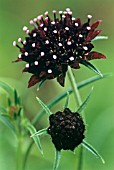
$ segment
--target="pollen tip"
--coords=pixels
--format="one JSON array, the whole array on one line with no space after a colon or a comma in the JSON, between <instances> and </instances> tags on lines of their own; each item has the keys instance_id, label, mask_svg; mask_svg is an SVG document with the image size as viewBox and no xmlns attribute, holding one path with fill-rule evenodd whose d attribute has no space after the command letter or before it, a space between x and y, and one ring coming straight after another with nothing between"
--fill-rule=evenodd
<instances>
[{"instance_id":1,"label":"pollen tip","mask_svg":"<svg viewBox=\"0 0 114 170\"><path fill-rule=\"evenodd\" d=\"M57 13L56 10L51 11L54 13L52 14L56 14Z\"/></svg>"},{"instance_id":2,"label":"pollen tip","mask_svg":"<svg viewBox=\"0 0 114 170\"><path fill-rule=\"evenodd\" d=\"M66 11L69 12L70 12L70 8L66 8Z\"/></svg>"},{"instance_id":3,"label":"pollen tip","mask_svg":"<svg viewBox=\"0 0 114 170\"><path fill-rule=\"evenodd\" d=\"M34 18L33 21L36 22L37 22L37 18Z\"/></svg>"},{"instance_id":4,"label":"pollen tip","mask_svg":"<svg viewBox=\"0 0 114 170\"><path fill-rule=\"evenodd\" d=\"M62 14L63 12L64 11L59 11L59 14Z\"/></svg>"},{"instance_id":5,"label":"pollen tip","mask_svg":"<svg viewBox=\"0 0 114 170\"><path fill-rule=\"evenodd\" d=\"M18 42L22 42L22 39L20 38L18 38Z\"/></svg>"},{"instance_id":6,"label":"pollen tip","mask_svg":"<svg viewBox=\"0 0 114 170\"><path fill-rule=\"evenodd\" d=\"M13 46L16 46L17 45L16 41L13 41Z\"/></svg>"},{"instance_id":7,"label":"pollen tip","mask_svg":"<svg viewBox=\"0 0 114 170\"><path fill-rule=\"evenodd\" d=\"M48 17L48 11L47 11L44 13L46 17L47 15Z\"/></svg>"},{"instance_id":8,"label":"pollen tip","mask_svg":"<svg viewBox=\"0 0 114 170\"><path fill-rule=\"evenodd\" d=\"M92 18L92 15L89 15L87 16L89 20L90 19Z\"/></svg>"},{"instance_id":9,"label":"pollen tip","mask_svg":"<svg viewBox=\"0 0 114 170\"><path fill-rule=\"evenodd\" d=\"M26 32L28 29L25 25L23 28L23 32L24 30Z\"/></svg>"},{"instance_id":10,"label":"pollen tip","mask_svg":"<svg viewBox=\"0 0 114 170\"><path fill-rule=\"evenodd\" d=\"M33 22L35 21L31 20L28 22L32 25L35 23Z\"/></svg>"},{"instance_id":11,"label":"pollen tip","mask_svg":"<svg viewBox=\"0 0 114 170\"><path fill-rule=\"evenodd\" d=\"M28 52L25 52L24 55L27 56L28 56Z\"/></svg>"}]
</instances>

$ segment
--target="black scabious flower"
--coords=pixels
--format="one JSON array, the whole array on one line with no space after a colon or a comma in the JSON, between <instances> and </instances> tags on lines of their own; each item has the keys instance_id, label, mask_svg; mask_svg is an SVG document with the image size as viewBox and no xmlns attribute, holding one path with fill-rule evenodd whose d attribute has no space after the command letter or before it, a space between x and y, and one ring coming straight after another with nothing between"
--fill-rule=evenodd
<instances>
[{"instance_id":1,"label":"black scabious flower","mask_svg":"<svg viewBox=\"0 0 114 170\"><path fill-rule=\"evenodd\" d=\"M80 144L81 144L84 138L85 126L83 121L79 113L75 112L71 112L68 108L66 108L62 111L58 111L57 113L53 114L51 114L49 118L50 124L49 129L48 127L48 132L51 136L53 144L54 144L56 149L59 151L62 149L67 150L72 150L72 151Z\"/></svg>"},{"instance_id":2,"label":"black scabious flower","mask_svg":"<svg viewBox=\"0 0 114 170\"><path fill-rule=\"evenodd\" d=\"M96 29L101 21L101 19L90 25L90 21L92 17L91 15L88 15L88 19L86 23L82 24L80 18L76 18L72 17L72 13L68 7L65 12L59 11L60 16L58 19L56 16L56 10L53 11L54 19L51 19L48 14L48 12L45 12L45 18L41 15L34 19L30 21L30 24L34 25L34 29L31 31L24 25L23 29L28 35L23 42L21 38L17 40L22 44L21 48L14 40L13 45L18 47L21 53L16 61L23 61L28 62L22 72L28 72L33 74L29 81L28 88L43 80L56 78L60 85L64 86L65 78L68 67L69 66L75 69L79 69L80 68L79 64L89 60L96 59L105 58L105 56L97 52L91 51L94 47L90 40L94 39L102 31Z\"/></svg>"}]
</instances>

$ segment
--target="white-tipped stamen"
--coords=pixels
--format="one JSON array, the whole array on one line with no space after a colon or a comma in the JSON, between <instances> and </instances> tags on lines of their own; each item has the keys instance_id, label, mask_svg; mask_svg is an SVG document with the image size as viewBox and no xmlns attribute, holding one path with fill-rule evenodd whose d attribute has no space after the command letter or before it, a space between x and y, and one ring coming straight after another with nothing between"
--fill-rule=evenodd
<instances>
[{"instance_id":1,"label":"white-tipped stamen","mask_svg":"<svg viewBox=\"0 0 114 170\"><path fill-rule=\"evenodd\" d=\"M63 12L64 11L59 11L60 16Z\"/></svg>"},{"instance_id":2,"label":"white-tipped stamen","mask_svg":"<svg viewBox=\"0 0 114 170\"><path fill-rule=\"evenodd\" d=\"M46 16L48 16L48 11L47 11L43 14Z\"/></svg>"},{"instance_id":3,"label":"white-tipped stamen","mask_svg":"<svg viewBox=\"0 0 114 170\"><path fill-rule=\"evenodd\" d=\"M41 15L36 18L39 20L41 20L43 16Z\"/></svg>"},{"instance_id":4,"label":"white-tipped stamen","mask_svg":"<svg viewBox=\"0 0 114 170\"><path fill-rule=\"evenodd\" d=\"M70 12L70 8L66 8L66 11L69 12Z\"/></svg>"},{"instance_id":5,"label":"white-tipped stamen","mask_svg":"<svg viewBox=\"0 0 114 170\"><path fill-rule=\"evenodd\" d=\"M46 28L45 26L44 31L47 31L47 27Z\"/></svg>"},{"instance_id":6,"label":"white-tipped stamen","mask_svg":"<svg viewBox=\"0 0 114 170\"><path fill-rule=\"evenodd\" d=\"M72 17L72 21L75 21L75 19L76 18Z\"/></svg>"},{"instance_id":7,"label":"white-tipped stamen","mask_svg":"<svg viewBox=\"0 0 114 170\"><path fill-rule=\"evenodd\" d=\"M87 30L91 30L91 27L87 26L86 28Z\"/></svg>"},{"instance_id":8,"label":"white-tipped stamen","mask_svg":"<svg viewBox=\"0 0 114 170\"><path fill-rule=\"evenodd\" d=\"M67 45L71 45L72 44L70 40L69 42L68 40Z\"/></svg>"},{"instance_id":9,"label":"white-tipped stamen","mask_svg":"<svg viewBox=\"0 0 114 170\"><path fill-rule=\"evenodd\" d=\"M24 30L26 32L28 29L25 25L23 28L23 32Z\"/></svg>"},{"instance_id":10,"label":"white-tipped stamen","mask_svg":"<svg viewBox=\"0 0 114 170\"><path fill-rule=\"evenodd\" d=\"M41 56L44 56L46 54L43 52L41 52Z\"/></svg>"},{"instance_id":11,"label":"white-tipped stamen","mask_svg":"<svg viewBox=\"0 0 114 170\"><path fill-rule=\"evenodd\" d=\"M13 46L16 46L17 44L15 40L13 43Z\"/></svg>"},{"instance_id":12,"label":"white-tipped stamen","mask_svg":"<svg viewBox=\"0 0 114 170\"><path fill-rule=\"evenodd\" d=\"M28 30L27 29L26 34L30 34L30 30Z\"/></svg>"},{"instance_id":13,"label":"white-tipped stamen","mask_svg":"<svg viewBox=\"0 0 114 170\"><path fill-rule=\"evenodd\" d=\"M19 54L18 57L20 60L22 58L21 54Z\"/></svg>"},{"instance_id":14,"label":"white-tipped stamen","mask_svg":"<svg viewBox=\"0 0 114 170\"><path fill-rule=\"evenodd\" d=\"M28 52L23 53L26 55L24 56L28 56Z\"/></svg>"},{"instance_id":15,"label":"white-tipped stamen","mask_svg":"<svg viewBox=\"0 0 114 170\"><path fill-rule=\"evenodd\" d=\"M29 63L28 63L24 66L27 68L29 68Z\"/></svg>"},{"instance_id":16,"label":"white-tipped stamen","mask_svg":"<svg viewBox=\"0 0 114 170\"><path fill-rule=\"evenodd\" d=\"M65 14L63 15L67 15L67 11L62 12Z\"/></svg>"},{"instance_id":17,"label":"white-tipped stamen","mask_svg":"<svg viewBox=\"0 0 114 170\"><path fill-rule=\"evenodd\" d=\"M25 46L27 42L26 41L25 39L23 42L23 43Z\"/></svg>"},{"instance_id":18,"label":"white-tipped stamen","mask_svg":"<svg viewBox=\"0 0 114 170\"><path fill-rule=\"evenodd\" d=\"M67 27L65 27L65 30L69 31L69 28Z\"/></svg>"},{"instance_id":19,"label":"white-tipped stamen","mask_svg":"<svg viewBox=\"0 0 114 170\"><path fill-rule=\"evenodd\" d=\"M54 30L53 33L57 34L57 30Z\"/></svg>"},{"instance_id":20,"label":"white-tipped stamen","mask_svg":"<svg viewBox=\"0 0 114 170\"><path fill-rule=\"evenodd\" d=\"M84 36L81 34L79 34L79 37L82 38Z\"/></svg>"},{"instance_id":21,"label":"white-tipped stamen","mask_svg":"<svg viewBox=\"0 0 114 170\"><path fill-rule=\"evenodd\" d=\"M32 25L35 23L33 22L35 21L31 20L28 22Z\"/></svg>"},{"instance_id":22,"label":"white-tipped stamen","mask_svg":"<svg viewBox=\"0 0 114 170\"><path fill-rule=\"evenodd\" d=\"M87 16L89 20L90 19L92 18L92 15L89 15Z\"/></svg>"},{"instance_id":23,"label":"white-tipped stamen","mask_svg":"<svg viewBox=\"0 0 114 170\"><path fill-rule=\"evenodd\" d=\"M83 49L87 51L88 49L88 47L84 46L83 45Z\"/></svg>"},{"instance_id":24,"label":"white-tipped stamen","mask_svg":"<svg viewBox=\"0 0 114 170\"><path fill-rule=\"evenodd\" d=\"M75 60L74 59L74 57L72 56L68 59L71 61Z\"/></svg>"},{"instance_id":25,"label":"white-tipped stamen","mask_svg":"<svg viewBox=\"0 0 114 170\"><path fill-rule=\"evenodd\" d=\"M75 26L78 27L80 25L77 23L75 23Z\"/></svg>"},{"instance_id":26,"label":"white-tipped stamen","mask_svg":"<svg viewBox=\"0 0 114 170\"><path fill-rule=\"evenodd\" d=\"M37 34L35 33L33 33L33 37L36 37Z\"/></svg>"},{"instance_id":27,"label":"white-tipped stamen","mask_svg":"<svg viewBox=\"0 0 114 170\"><path fill-rule=\"evenodd\" d=\"M33 21L36 22L37 22L37 18L34 18Z\"/></svg>"},{"instance_id":28,"label":"white-tipped stamen","mask_svg":"<svg viewBox=\"0 0 114 170\"><path fill-rule=\"evenodd\" d=\"M52 14L56 14L57 13L56 10L51 11L54 13Z\"/></svg>"},{"instance_id":29,"label":"white-tipped stamen","mask_svg":"<svg viewBox=\"0 0 114 170\"><path fill-rule=\"evenodd\" d=\"M54 25L55 23L55 21L52 21L51 24Z\"/></svg>"},{"instance_id":30,"label":"white-tipped stamen","mask_svg":"<svg viewBox=\"0 0 114 170\"><path fill-rule=\"evenodd\" d=\"M34 64L35 65L37 66L38 65L38 61L35 61Z\"/></svg>"},{"instance_id":31,"label":"white-tipped stamen","mask_svg":"<svg viewBox=\"0 0 114 170\"><path fill-rule=\"evenodd\" d=\"M34 42L32 45L33 48L36 46Z\"/></svg>"},{"instance_id":32,"label":"white-tipped stamen","mask_svg":"<svg viewBox=\"0 0 114 170\"><path fill-rule=\"evenodd\" d=\"M49 44L49 40L47 40L46 39L45 44Z\"/></svg>"},{"instance_id":33,"label":"white-tipped stamen","mask_svg":"<svg viewBox=\"0 0 114 170\"><path fill-rule=\"evenodd\" d=\"M53 59L57 59L57 56L55 55L53 55Z\"/></svg>"},{"instance_id":34,"label":"white-tipped stamen","mask_svg":"<svg viewBox=\"0 0 114 170\"><path fill-rule=\"evenodd\" d=\"M43 22L41 25L40 23L40 27L43 27L44 26Z\"/></svg>"},{"instance_id":35,"label":"white-tipped stamen","mask_svg":"<svg viewBox=\"0 0 114 170\"><path fill-rule=\"evenodd\" d=\"M78 55L78 52L76 52L76 55Z\"/></svg>"},{"instance_id":36,"label":"white-tipped stamen","mask_svg":"<svg viewBox=\"0 0 114 170\"><path fill-rule=\"evenodd\" d=\"M20 38L18 38L18 42L20 42L21 44L22 40L21 38Z\"/></svg>"},{"instance_id":37,"label":"white-tipped stamen","mask_svg":"<svg viewBox=\"0 0 114 170\"><path fill-rule=\"evenodd\" d=\"M65 15L62 15L63 20L65 17Z\"/></svg>"},{"instance_id":38,"label":"white-tipped stamen","mask_svg":"<svg viewBox=\"0 0 114 170\"><path fill-rule=\"evenodd\" d=\"M70 15L72 15L72 12L70 11L67 13Z\"/></svg>"},{"instance_id":39,"label":"white-tipped stamen","mask_svg":"<svg viewBox=\"0 0 114 170\"><path fill-rule=\"evenodd\" d=\"M49 68L47 72L50 74L52 73L52 70L50 69Z\"/></svg>"},{"instance_id":40,"label":"white-tipped stamen","mask_svg":"<svg viewBox=\"0 0 114 170\"><path fill-rule=\"evenodd\" d=\"M61 47L62 47L62 43L57 44Z\"/></svg>"}]
</instances>

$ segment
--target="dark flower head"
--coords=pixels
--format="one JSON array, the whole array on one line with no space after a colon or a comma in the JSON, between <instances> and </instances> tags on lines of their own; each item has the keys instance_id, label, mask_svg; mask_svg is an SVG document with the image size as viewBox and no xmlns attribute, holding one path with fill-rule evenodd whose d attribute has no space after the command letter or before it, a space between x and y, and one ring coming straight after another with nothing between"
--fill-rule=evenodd
<instances>
[{"instance_id":1,"label":"dark flower head","mask_svg":"<svg viewBox=\"0 0 114 170\"><path fill-rule=\"evenodd\" d=\"M48 14L48 12L45 12L45 18L41 15L34 19L29 22L34 26L32 32L24 25L23 29L28 35L23 42L21 38L17 40L22 44L21 48L14 40L13 45L18 47L21 53L16 61L23 61L28 62L22 72L28 72L33 74L29 81L28 88L43 80L57 78L57 80L63 87L64 84L66 73L69 66L75 69L80 68L79 64L86 59L86 61L90 60L95 59L105 58L105 56L97 52L91 51L94 47L90 40L94 39L102 31L96 29L101 21L101 19L90 25L90 21L92 17L91 15L88 15L88 20L82 25L80 18L76 18L72 17L72 13L68 7L65 12L59 11L60 18L56 18L56 10L53 11L54 19L51 19Z\"/></svg>"},{"instance_id":2,"label":"dark flower head","mask_svg":"<svg viewBox=\"0 0 114 170\"><path fill-rule=\"evenodd\" d=\"M48 132L51 136L53 144L54 144L56 149L59 150L63 149L66 150L71 150L73 151L80 143L81 145L83 138L84 140L84 135L85 127L84 123L79 113L75 112L71 112L68 108L65 108L64 111L60 111L54 114L51 114L49 118L50 124L49 129L48 127Z\"/></svg>"}]
</instances>

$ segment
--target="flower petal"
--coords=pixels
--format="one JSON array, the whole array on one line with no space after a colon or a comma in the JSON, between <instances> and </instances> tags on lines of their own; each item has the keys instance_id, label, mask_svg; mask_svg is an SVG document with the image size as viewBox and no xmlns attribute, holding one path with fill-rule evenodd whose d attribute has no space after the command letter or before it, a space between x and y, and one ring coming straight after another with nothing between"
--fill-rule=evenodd
<instances>
[{"instance_id":1,"label":"flower petal","mask_svg":"<svg viewBox=\"0 0 114 170\"><path fill-rule=\"evenodd\" d=\"M75 61L75 64L74 62L71 66L70 64L71 68L78 69L80 68L78 61Z\"/></svg>"},{"instance_id":2,"label":"flower petal","mask_svg":"<svg viewBox=\"0 0 114 170\"><path fill-rule=\"evenodd\" d=\"M63 87L64 87L65 79L66 74L62 74L58 76L57 79L58 83Z\"/></svg>"},{"instance_id":3,"label":"flower petal","mask_svg":"<svg viewBox=\"0 0 114 170\"><path fill-rule=\"evenodd\" d=\"M16 59L18 60L12 61L13 63L16 62L24 61L20 58Z\"/></svg>"},{"instance_id":4,"label":"flower petal","mask_svg":"<svg viewBox=\"0 0 114 170\"><path fill-rule=\"evenodd\" d=\"M28 83L28 88L30 88L30 87L35 85L36 83L40 82L40 78L39 80L38 76L34 75L32 75Z\"/></svg>"},{"instance_id":5,"label":"flower petal","mask_svg":"<svg viewBox=\"0 0 114 170\"><path fill-rule=\"evenodd\" d=\"M96 30L95 32L91 31L89 33L86 39L86 41L91 41L93 39L103 31L101 30Z\"/></svg>"},{"instance_id":6,"label":"flower petal","mask_svg":"<svg viewBox=\"0 0 114 170\"><path fill-rule=\"evenodd\" d=\"M86 56L87 58L87 60L98 59L106 59L106 55L105 57L103 54L96 52L91 52Z\"/></svg>"},{"instance_id":7,"label":"flower petal","mask_svg":"<svg viewBox=\"0 0 114 170\"><path fill-rule=\"evenodd\" d=\"M102 21L103 20L97 20L96 22L91 25L91 30L94 31Z\"/></svg>"}]
</instances>

